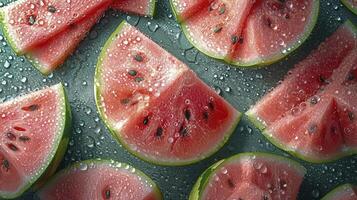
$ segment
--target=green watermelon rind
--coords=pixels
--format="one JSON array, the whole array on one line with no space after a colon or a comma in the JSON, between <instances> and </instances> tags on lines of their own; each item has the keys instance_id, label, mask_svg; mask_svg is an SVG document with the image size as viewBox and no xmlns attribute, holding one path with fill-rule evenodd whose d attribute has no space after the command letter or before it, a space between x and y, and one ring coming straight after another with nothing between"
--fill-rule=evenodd
<instances>
[{"instance_id":1,"label":"green watermelon rind","mask_svg":"<svg viewBox=\"0 0 357 200\"><path fill-rule=\"evenodd\" d=\"M351 184L347 183L348 184L345 184L338 186L326 194L321 200L334 200L336 196L336 194L346 189L350 188L352 189L356 188L355 191L356 189L357 191L357 187Z\"/></svg>"},{"instance_id":2,"label":"green watermelon rind","mask_svg":"<svg viewBox=\"0 0 357 200\"><path fill-rule=\"evenodd\" d=\"M123 139L118 136L121 134L117 134L114 127L112 125L109 120L106 116L102 108L100 99L101 89L102 84L100 80L101 75L102 61L106 54L105 50L109 47L116 36L120 33L123 28L127 23L126 21L123 21L112 34L108 39L104 46L103 46L101 54L99 56L97 65L95 73L94 88L95 98L97 109L98 107L99 114L104 123L107 127L114 138L117 138L119 142L123 145L126 150L137 157L143 160L153 164L165 166L180 166L192 164L200 161L211 156L216 153L220 149L221 149L228 140L233 133L236 127L241 119L242 115L241 113L237 112L237 117L232 123L232 125L225 135L225 136L221 143L215 148L204 156L193 160L185 161L181 162L177 161L158 161L154 159L142 155L137 152L132 150L125 142Z\"/></svg>"},{"instance_id":3,"label":"green watermelon rind","mask_svg":"<svg viewBox=\"0 0 357 200\"><path fill-rule=\"evenodd\" d=\"M351 148L346 151L340 152L334 155L329 158L323 159L316 159L306 156L301 153L300 153L295 150L288 148L284 144L280 143L277 139L274 139L271 135L266 129L267 128L262 121L260 121L258 116L256 114L251 108L249 111L245 113L248 117L248 118L262 133L269 141L277 147L281 149L302 160L313 163L323 163L332 162L342 158L356 154L357 154L357 148L355 149ZM351 33L357 37L357 27L349 20L347 20L343 25L350 29Z\"/></svg>"},{"instance_id":4,"label":"green watermelon rind","mask_svg":"<svg viewBox=\"0 0 357 200\"><path fill-rule=\"evenodd\" d=\"M148 185L152 186L153 191L157 199L162 199L162 194L159 188L153 180L147 175L143 172L135 168L130 165L112 160L92 159L93 160L88 160L77 162L68 167L64 169L63 169L57 173L48 181L44 187L39 190L37 193L38 197L40 193L46 190L47 187L51 187L54 182L63 175L73 170L77 170L84 164L88 166L93 166L104 165L107 167L109 167L117 169L119 168L136 175L141 178L144 182L148 183Z\"/></svg>"},{"instance_id":5,"label":"green watermelon rind","mask_svg":"<svg viewBox=\"0 0 357 200\"><path fill-rule=\"evenodd\" d=\"M8 43L16 54L17 56L25 54L17 47L17 46L14 40L14 39L9 32L9 29L6 20L4 8L1 8L0 11L0 24L2 28L3 34L5 37Z\"/></svg>"},{"instance_id":6,"label":"green watermelon rind","mask_svg":"<svg viewBox=\"0 0 357 200\"><path fill-rule=\"evenodd\" d=\"M153 17L154 17L154 16L156 12L156 6L157 0L150 0L150 4L148 14L147 12L146 16Z\"/></svg>"},{"instance_id":7,"label":"green watermelon rind","mask_svg":"<svg viewBox=\"0 0 357 200\"><path fill-rule=\"evenodd\" d=\"M169 0L170 2L170 6L173 13L178 23L181 23L183 20L178 13L177 10L174 5L173 0Z\"/></svg>"},{"instance_id":8,"label":"green watermelon rind","mask_svg":"<svg viewBox=\"0 0 357 200\"><path fill-rule=\"evenodd\" d=\"M234 162L238 162L242 159L246 158L255 157L255 159L270 159L281 162L293 167L303 176L306 174L306 169L299 163L291 159L290 159L280 156L268 153L262 152L248 152L246 153L241 153L225 159L221 160L214 164L206 170L203 173L198 179L195 184L190 194L189 199L190 200L200 200L201 198L202 193L207 186L207 185L214 174L214 173L226 164L229 163Z\"/></svg>"},{"instance_id":9,"label":"green watermelon rind","mask_svg":"<svg viewBox=\"0 0 357 200\"><path fill-rule=\"evenodd\" d=\"M346 7L354 14L357 15L357 7L353 7L348 1L349 0L341 0L341 1L345 6Z\"/></svg>"},{"instance_id":10,"label":"green watermelon rind","mask_svg":"<svg viewBox=\"0 0 357 200\"><path fill-rule=\"evenodd\" d=\"M308 30L305 30L303 35L299 38L290 46L285 48L290 50L286 53L278 53L267 58L262 58L257 59L247 62L237 62L230 60L225 56L214 55L206 49L204 49L195 44L195 43L191 38L190 34L185 23L181 20L179 15L176 12L175 6L173 5L172 0L170 2L172 9L175 14L177 20L180 24L183 32L190 43L201 52L206 55L213 58L218 60L222 60L232 65L242 67L263 67L274 63L284 58L293 52L301 46L308 38L311 34L317 22L318 17L320 8L320 0L313 0L313 12L311 16L309 25L306 26Z\"/></svg>"},{"instance_id":11,"label":"green watermelon rind","mask_svg":"<svg viewBox=\"0 0 357 200\"><path fill-rule=\"evenodd\" d=\"M46 181L46 179L54 173L62 159L66 151L69 140L69 135L71 131L71 126L72 122L71 111L70 106L63 86L60 82L59 84L53 86L50 88L54 88L55 91L57 91L60 97L59 103L62 104L60 107L62 111L60 114L62 116L59 124L60 129L58 130L58 134L56 134L55 143L53 146L52 150L47 159L47 163L45 163L35 175L31 177L32 180L19 191L15 193L7 194L0 194L0 198L7 199L12 199L20 196L32 186L36 188L42 185L42 183Z\"/></svg>"}]
</instances>

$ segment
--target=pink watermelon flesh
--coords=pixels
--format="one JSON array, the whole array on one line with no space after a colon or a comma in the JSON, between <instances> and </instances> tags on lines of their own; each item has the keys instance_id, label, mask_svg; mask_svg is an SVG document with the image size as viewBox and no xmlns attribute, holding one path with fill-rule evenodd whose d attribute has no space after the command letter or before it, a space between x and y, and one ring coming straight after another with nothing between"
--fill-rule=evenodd
<instances>
[{"instance_id":1,"label":"pink watermelon flesh","mask_svg":"<svg viewBox=\"0 0 357 200\"><path fill-rule=\"evenodd\" d=\"M178 18L182 20L182 27L188 39L202 52L212 57L225 60L238 65L251 65L269 63L277 60L296 48L307 38L315 24L319 7L319 2L314 0L289 0L285 1L267 0L235 0L231 1L223 0L215 0L211 2L205 1L205 5L200 1L178 0L173 0L172 5L175 11L179 16ZM181 17L182 13L194 13L187 17ZM199 11L194 10L196 7L200 7Z\"/></svg>"},{"instance_id":2,"label":"pink watermelon flesh","mask_svg":"<svg viewBox=\"0 0 357 200\"><path fill-rule=\"evenodd\" d=\"M117 0L112 4L112 8L123 12L135 14L143 16L153 16L156 2L156 0Z\"/></svg>"},{"instance_id":3,"label":"pink watermelon flesh","mask_svg":"<svg viewBox=\"0 0 357 200\"><path fill-rule=\"evenodd\" d=\"M176 9L174 9L176 16L179 21L185 21L192 16L193 16L197 13L208 8L211 2L213 2L213 0L171 0L171 2L172 6Z\"/></svg>"},{"instance_id":4,"label":"pink watermelon flesh","mask_svg":"<svg viewBox=\"0 0 357 200\"><path fill-rule=\"evenodd\" d=\"M143 174L135 169L125 164L119 163L112 161L84 161L60 172L43 188L37 193L41 200L61 200L65 199L72 200L107 199L144 200L160 200L161 196L157 188L151 180Z\"/></svg>"},{"instance_id":5,"label":"pink watermelon flesh","mask_svg":"<svg viewBox=\"0 0 357 200\"><path fill-rule=\"evenodd\" d=\"M200 200L223 200L227 199L234 200L234 199L255 200L296 199L306 170L301 166L293 161L284 158L262 153L245 153L228 159L215 168L214 170L203 184L200 193Z\"/></svg>"},{"instance_id":6,"label":"pink watermelon flesh","mask_svg":"<svg viewBox=\"0 0 357 200\"><path fill-rule=\"evenodd\" d=\"M98 22L107 8L107 6L105 6L92 15L81 20L77 23L72 25L67 29L55 36L45 43L39 45L35 47L28 53L26 55L34 65L36 67L44 74L47 75L53 71L66 60L67 57L71 54L86 35L95 23Z\"/></svg>"},{"instance_id":7,"label":"pink watermelon flesh","mask_svg":"<svg viewBox=\"0 0 357 200\"><path fill-rule=\"evenodd\" d=\"M127 23L123 23L112 36L104 49L97 67L96 84L97 104L107 124L129 150L143 159L161 164L174 165L181 165L203 159L217 150L226 141L238 122L240 115L237 111L205 84L185 65L164 50Z\"/></svg>"},{"instance_id":8,"label":"pink watermelon flesh","mask_svg":"<svg viewBox=\"0 0 357 200\"><path fill-rule=\"evenodd\" d=\"M345 184L336 188L330 192L324 197L323 196L322 200L357 200L357 187L349 184Z\"/></svg>"},{"instance_id":9,"label":"pink watermelon flesh","mask_svg":"<svg viewBox=\"0 0 357 200\"><path fill-rule=\"evenodd\" d=\"M28 0L19 0L1 9L2 23L5 35L16 53L21 54L31 51L34 47L43 43L69 27L73 24L86 17L90 16L100 8L111 3L111 0L70 0L72 1L64 0L52 0L48 1Z\"/></svg>"},{"instance_id":10,"label":"pink watermelon flesh","mask_svg":"<svg viewBox=\"0 0 357 200\"><path fill-rule=\"evenodd\" d=\"M243 26L253 4L253 1L239 1L217 0L211 3L207 8L203 9L190 18L183 22L183 27L187 33L187 37L191 40L194 45L203 51L210 55L213 55L217 58L224 58L229 54L231 49L234 44L241 43L240 35L242 34ZM238 9L241 12L237 12Z\"/></svg>"},{"instance_id":11,"label":"pink watermelon flesh","mask_svg":"<svg viewBox=\"0 0 357 200\"><path fill-rule=\"evenodd\" d=\"M298 155L304 159L314 162L321 162L335 159L344 155L356 151L357 147L357 123L355 119L357 105L356 101L357 83L357 56L357 39L356 35L351 24L347 23L342 26L315 51L306 59L297 65L280 85L266 96L246 113L264 130L264 133L276 144L286 150Z\"/></svg>"},{"instance_id":12,"label":"pink watermelon flesh","mask_svg":"<svg viewBox=\"0 0 357 200\"><path fill-rule=\"evenodd\" d=\"M49 165L57 150L58 145L62 138L64 125L66 116L66 107L62 85L57 85L52 87L29 94L4 103L0 105L0 130L1 134L0 157L1 164L0 173L0 197L11 198L18 196L34 183Z\"/></svg>"}]
</instances>

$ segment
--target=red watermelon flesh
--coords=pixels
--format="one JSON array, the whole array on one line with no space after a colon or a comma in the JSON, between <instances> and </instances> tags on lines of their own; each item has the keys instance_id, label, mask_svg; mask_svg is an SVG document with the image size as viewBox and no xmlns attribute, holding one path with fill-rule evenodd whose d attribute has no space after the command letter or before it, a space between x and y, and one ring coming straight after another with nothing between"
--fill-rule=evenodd
<instances>
[{"instance_id":1,"label":"red watermelon flesh","mask_svg":"<svg viewBox=\"0 0 357 200\"><path fill-rule=\"evenodd\" d=\"M294 99L288 96L295 93L284 92L291 90L290 81L306 75L302 74L297 77L293 72L298 72L306 66L299 65L278 88L278 94L275 90L262 99L263 104L259 104L251 109L248 114L255 122L260 123L262 129L266 128L263 133L276 145L306 160L313 162L320 162L334 160L348 154L352 154L357 148L357 140L355 114L357 111L356 103L357 81L355 81L355 72L357 68L357 48L356 48L343 55L343 59L331 73L328 71L329 75L321 73L315 74L308 70L308 78L311 77L316 80L322 80L326 83L317 87L313 90L300 87L299 93L304 94L303 98L296 98L297 102L291 101L284 101L284 98ZM271 103L268 109L263 107L265 97L270 101L275 98L277 103L282 96L285 105L294 107L282 112L277 116L270 116L266 113L274 109ZM356 35L350 44L356 45ZM324 50L321 45L319 51ZM315 85L306 83L308 86ZM273 111L270 115L274 115ZM330 39L337 35L335 34Z\"/></svg>"},{"instance_id":2,"label":"red watermelon flesh","mask_svg":"<svg viewBox=\"0 0 357 200\"><path fill-rule=\"evenodd\" d=\"M111 3L111 0L87 0L84 2L81 0L52 0L48 1L28 0L20 0L6 6L1 9L2 24L4 33L10 44L12 46L16 53L21 54L29 52L36 46L48 40L59 33L63 31L73 24L86 17L90 16L100 8L107 4Z\"/></svg>"},{"instance_id":3,"label":"red watermelon flesh","mask_svg":"<svg viewBox=\"0 0 357 200\"><path fill-rule=\"evenodd\" d=\"M154 15L156 0L115 0L111 7L117 10L125 12L139 15L144 16L152 16Z\"/></svg>"},{"instance_id":4,"label":"red watermelon flesh","mask_svg":"<svg viewBox=\"0 0 357 200\"><path fill-rule=\"evenodd\" d=\"M123 145L136 155L146 160L165 165L182 165L200 160L215 152L228 138L238 121L240 114L231 106L200 80L189 68L146 37L127 23L123 23L111 37L103 51L97 67L96 82L96 94L97 104L101 114L112 131L119 139Z\"/></svg>"},{"instance_id":5,"label":"red watermelon flesh","mask_svg":"<svg viewBox=\"0 0 357 200\"><path fill-rule=\"evenodd\" d=\"M34 47L31 51L26 54L26 56L30 61L39 71L45 75L47 75L53 71L66 60L67 57L71 54L93 26L100 19L107 8L107 6L105 6L92 15L81 20L77 23L72 25L67 29L55 36L45 43Z\"/></svg>"},{"instance_id":6,"label":"red watermelon flesh","mask_svg":"<svg viewBox=\"0 0 357 200\"><path fill-rule=\"evenodd\" d=\"M250 200L265 199L269 200L282 199L296 199L301 184L306 171L301 165L285 158L263 153L243 153L225 160L213 169L212 170L207 179L200 183L201 187L199 193L198 198L190 198L194 200L210 200L239 199Z\"/></svg>"},{"instance_id":7,"label":"red watermelon flesh","mask_svg":"<svg viewBox=\"0 0 357 200\"><path fill-rule=\"evenodd\" d=\"M331 191L325 196L320 200L357 200L357 187L353 185L349 184L346 184L339 186Z\"/></svg>"},{"instance_id":8,"label":"red watermelon flesh","mask_svg":"<svg viewBox=\"0 0 357 200\"><path fill-rule=\"evenodd\" d=\"M42 175L53 159L58 147L64 150L67 146L60 146L61 139L65 139L67 143L69 138L65 138L64 134L68 116L66 109L67 106L63 89L60 84L55 86L26 95L0 105L0 130L1 134L0 157L1 161L0 176L0 197L11 198L18 196L34 183Z\"/></svg>"},{"instance_id":9,"label":"red watermelon flesh","mask_svg":"<svg viewBox=\"0 0 357 200\"><path fill-rule=\"evenodd\" d=\"M197 13L208 8L211 2L215 1L213 0L171 0L171 2L172 6L176 9L174 9L177 19L181 22L186 20Z\"/></svg>"},{"instance_id":10,"label":"red watermelon flesh","mask_svg":"<svg viewBox=\"0 0 357 200\"><path fill-rule=\"evenodd\" d=\"M198 49L213 57L223 59L229 54L233 46L233 45L242 43L240 36L243 30L243 26L252 6L254 2L250 0L239 1L219 0L215 0L210 5L182 23L182 27L188 38Z\"/></svg>"},{"instance_id":11,"label":"red watermelon flesh","mask_svg":"<svg viewBox=\"0 0 357 200\"><path fill-rule=\"evenodd\" d=\"M327 85L334 69L338 68L344 59L351 51L353 49L357 47L357 34L353 29L353 25L349 23L345 23L330 37L324 42L304 60L299 63L289 74L273 91L269 93L255 106L248 111L249 116L255 115L261 124L260 128L264 128L272 124L282 118L289 112L293 113L300 111L296 108L303 102L304 102L320 89Z\"/></svg>"},{"instance_id":12,"label":"red watermelon flesh","mask_svg":"<svg viewBox=\"0 0 357 200\"><path fill-rule=\"evenodd\" d=\"M162 199L159 191L155 184L145 175L141 172L128 165L111 161L86 161L76 164L67 169L61 171L44 187L37 193L41 200L61 200L65 199L72 200L107 199L144 200L158 200Z\"/></svg>"}]
</instances>

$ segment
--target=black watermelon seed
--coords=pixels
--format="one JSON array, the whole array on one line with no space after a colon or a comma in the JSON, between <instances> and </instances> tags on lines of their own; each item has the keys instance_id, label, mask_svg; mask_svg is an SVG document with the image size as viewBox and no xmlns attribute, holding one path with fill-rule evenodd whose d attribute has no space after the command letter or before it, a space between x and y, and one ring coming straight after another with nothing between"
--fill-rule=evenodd
<instances>
[{"instance_id":1,"label":"black watermelon seed","mask_svg":"<svg viewBox=\"0 0 357 200\"><path fill-rule=\"evenodd\" d=\"M245 200L242 198L238 198L238 200Z\"/></svg>"},{"instance_id":2,"label":"black watermelon seed","mask_svg":"<svg viewBox=\"0 0 357 200\"><path fill-rule=\"evenodd\" d=\"M285 180L281 180L279 181L280 185L280 189L286 189L287 185L287 182Z\"/></svg>"},{"instance_id":3,"label":"black watermelon seed","mask_svg":"<svg viewBox=\"0 0 357 200\"><path fill-rule=\"evenodd\" d=\"M317 125L315 124L313 124L309 126L308 129L309 134L314 134L317 130Z\"/></svg>"},{"instance_id":4,"label":"black watermelon seed","mask_svg":"<svg viewBox=\"0 0 357 200\"><path fill-rule=\"evenodd\" d=\"M356 77L355 76L353 73L354 72L350 72L347 77L347 81L351 81L355 80Z\"/></svg>"},{"instance_id":5,"label":"black watermelon seed","mask_svg":"<svg viewBox=\"0 0 357 200\"><path fill-rule=\"evenodd\" d=\"M16 140L16 136L12 133L11 132L7 132L6 135L7 138L12 141Z\"/></svg>"},{"instance_id":6,"label":"black watermelon seed","mask_svg":"<svg viewBox=\"0 0 357 200\"><path fill-rule=\"evenodd\" d=\"M221 32L223 28L222 25L216 25L213 29L214 34L215 33L217 33Z\"/></svg>"},{"instance_id":7,"label":"black watermelon seed","mask_svg":"<svg viewBox=\"0 0 357 200\"><path fill-rule=\"evenodd\" d=\"M120 100L121 104L126 105L131 101L127 98L124 98L126 99L122 99L121 102Z\"/></svg>"},{"instance_id":8,"label":"black watermelon seed","mask_svg":"<svg viewBox=\"0 0 357 200\"><path fill-rule=\"evenodd\" d=\"M162 127L158 127L155 134L156 137L161 137L163 133L163 128Z\"/></svg>"},{"instance_id":9,"label":"black watermelon seed","mask_svg":"<svg viewBox=\"0 0 357 200\"><path fill-rule=\"evenodd\" d=\"M144 118L143 123L145 125L147 125L149 122L149 116L148 116Z\"/></svg>"},{"instance_id":10,"label":"black watermelon seed","mask_svg":"<svg viewBox=\"0 0 357 200\"><path fill-rule=\"evenodd\" d=\"M272 20L270 18L266 18L266 25L271 28L272 28L272 24L273 24Z\"/></svg>"},{"instance_id":11,"label":"black watermelon seed","mask_svg":"<svg viewBox=\"0 0 357 200\"><path fill-rule=\"evenodd\" d=\"M185 114L185 118L188 120L190 120L191 116L191 111L187 109L186 109L184 113Z\"/></svg>"},{"instance_id":12,"label":"black watermelon seed","mask_svg":"<svg viewBox=\"0 0 357 200\"><path fill-rule=\"evenodd\" d=\"M321 83L326 84L328 83L327 79L323 76L319 76L319 79Z\"/></svg>"},{"instance_id":13,"label":"black watermelon seed","mask_svg":"<svg viewBox=\"0 0 357 200\"><path fill-rule=\"evenodd\" d=\"M183 125L181 125L179 132L180 136L182 137L186 137L188 134L187 127L186 127Z\"/></svg>"},{"instance_id":14,"label":"black watermelon seed","mask_svg":"<svg viewBox=\"0 0 357 200\"><path fill-rule=\"evenodd\" d=\"M211 110L214 110L214 106L213 102L209 102L208 104L208 108Z\"/></svg>"},{"instance_id":15,"label":"black watermelon seed","mask_svg":"<svg viewBox=\"0 0 357 200\"><path fill-rule=\"evenodd\" d=\"M7 146L10 150L14 151L18 151L18 147L11 143L8 143Z\"/></svg>"},{"instance_id":16,"label":"black watermelon seed","mask_svg":"<svg viewBox=\"0 0 357 200\"><path fill-rule=\"evenodd\" d=\"M29 111L34 111L38 110L39 106L35 104L33 105L32 105L28 107Z\"/></svg>"},{"instance_id":17,"label":"black watermelon seed","mask_svg":"<svg viewBox=\"0 0 357 200\"><path fill-rule=\"evenodd\" d=\"M111 195L111 193L110 189L106 189L105 192L105 199L110 199Z\"/></svg>"},{"instance_id":18,"label":"black watermelon seed","mask_svg":"<svg viewBox=\"0 0 357 200\"><path fill-rule=\"evenodd\" d=\"M312 105L316 105L317 104L319 100L318 101L318 97L314 96L310 99L310 104Z\"/></svg>"},{"instance_id":19,"label":"black watermelon seed","mask_svg":"<svg viewBox=\"0 0 357 200\"><path fill-rule=\"evenodd\" d=\"M225 13L226 9L226 7L224 3L219 9L219 14L221 15Z\"/></svg>"},{"instance_id":20,"label":"black watermelon seed","mask_svg":"<svg viewBox=\"0 0 357 200\"><path fill-rule=\"evenodd\" d=\"M330 128L331 132L331 133L335 135L337 131L337 128L336 127L332 125Z\"/></svg>"},{"instance_id":21,"label":"black watermelon seed","mask_svg":"<svg viewBox=\"0 0 357 200\"><path fill-rule=\"evenodd\" d=\"M229 187L231 188L235 188L235 184L233 183L232 179L228 179L227 182Z\"/></svg>"},{"instance_id":22,"label":"black watermelon seed","mask_svg":"<svg viewBox=\"0 0 357 200\"><path fill-rule=\"evenodd\" d=\"M355 114L353 112L349 111L348 114L349 119L352 121L355 119Z\"/></svg>"},{"instance_id":23,"label":"black watermelon seed","mask_svg":"<svg viewBox=\"0 0 357 200\"><path fill-rule=\"evenodd\" d=\"M203 111L203 119L208 120L209 116L209 114L206 110L204 113Z\"/></svg>"},{"instance_id":24,"label":"black watermelon seed","mask_svg":"<svg viewBox=\"0 0 357 200\"><path fill-rule=\"evenodd\" d=\"M19 139L20 141L25 142L29 141L31 139L29 137L25 136L20 136Z\"/></svg>"},{"instance_id":25,"label":"black watermelon seed","mask_svg":"<svg viewBox=\"0 0 357 200\"><path fill-rule=\"evenodd\" d=\"M135 56L134 54L134 59L138 62L142 62L143 61L143 57L141 55L137 54Z\"/></svg>"},{"instance_id":26,"label":"black watermelon seed","mask_svg":"<svg viewBox=\"0 0 357 200\"><path fill-rule=\"evenodd\" d=\"M30 15L28 18L28 24L30 25L34 25L36 21L36 16L34 15Z\"/></svg>"},{"instance_id":27,"label":"black watermelon seed","mask_svg":"<svg viewBox=\"0 0 357 200\"><path fill-rule=\"evenodd\" d=\"M238 36L236 35L232 35L231 37L231 41L233 45L237 43L238 41Z\"/></svg>"},{"instance_id":28,"label":"black watermelon seed","mask_svg":"<svg viewBox=\"0 0 357 200\"><path fill-rule=\"evenodd\" d=\"M8 160L6 159L5 158L2 162L2 165L5 169L7 172L10 168L10 164Z\"/></svg>"},{"instance_id":29,"label":"black watermelon seed","mask_svg":"<svg viewBox=\"0 0 357 200\"><path fill-rule=\"evenodd\" d=\"M266 195L265 195L261 198L264 200L269 200L269 197Z\"/></svg>"},{"instance_id":30,"label":"black watermelon seed","mask_svg":"<svg viewBox=\"0 0 357 200\"><path fill-rule=\"evenodd\" d=\"M49 7L48 5L47 11L53 13L55 13L57 10L54 6L50 5Z\"/></svg>"},{"instance_id":31,"label":"black watermelon seed","mask_svg":"<svg viewBox=\"0 0 357 200\"><path fill-rule=\"evenodd\" d=\"M139 83L143 81L144 79L141 77L137 77L134 79L136 80L134 81Z\"/></svg>"},{"instance_id":32,"label":"black watermelon seed","mask_svg":"<svg viewBox=\"0 0 357 200\"><path fill-rule=\"evenodd\" d=\"M137 75L137 71L135 70L129 70L128 73L130 76L136 76Z\"/></svg>"}]
</instances>

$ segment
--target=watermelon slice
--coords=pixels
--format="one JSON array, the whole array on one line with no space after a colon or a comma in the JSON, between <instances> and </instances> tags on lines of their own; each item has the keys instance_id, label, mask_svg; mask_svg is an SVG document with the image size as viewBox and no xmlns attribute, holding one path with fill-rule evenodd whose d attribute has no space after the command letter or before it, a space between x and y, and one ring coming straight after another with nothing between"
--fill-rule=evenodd
<instances>
[{"instance_id":1,"label":"watermelon slice","mask_svg":"<svg viewBox=\"0 0 357 200\"><path fill-rule=\"evenodd\" d=\"M340 186L339 186L331 191L324 197L320 200L357 200L357 187L353 185L349 184L345 184Z\"/></svg>"},{"instance_id":2,"label":"watermelon slice","mask_svg":"<svg viewBox=\"0 0 357 200\"><path fill-rule=\"evenodd\" d=\"M239 121L241 114L201 81L188 67L127 23L123 22L112 35L103 49L98 62L95 77L95 89L97 106L104 121L112 132L130 152L145 160L162 165L182 165L192 163L204 159L218 150L227 140Z\"/></svg>"},{"instance_id":3,"label":"watermelon slice","mask_svg":"<svg viewBox=\"0 0 357 200\"><path fill-rule=\"evenodd\" d=\"M265 132L262 133L270 140L279 147L303 159L313 162L321 162L335 160L341 157L352 154L357 153L357 125L354 119L357 107L356 100L357 85L355 81L357 64L357 31L352 23L346 22L316 50L311 53L306 59L298 64L289 74L282 83L269 93L246 113L256 126Z\"/></svg>"},{"instance_id":4,"label":"watermelon slice","mask_svg":"<svg viewBox=\"0 0 357 200\"><path fill-rule=\"evenodd\" d=\"M225 60L229 63L241 66L266 65L276 61L284 57L303 43L311 33L317 19L319 8L319 0L288 0L284 1L270 0L261 0L257 1L247 0L218 0L210 1L172 0L171 3L173 9L181 23L182 29L188 39L197 49L211 57Z\"/></svg>"},{"instance_id":5,"label":"watermelon slice","mask_svg":"<svg viewBox=\"0 0 357 200\"><path fill-rule=\"evenodd\" d=\"M4 34L11 46L17 54L23 54L31 51L34 47L43 43L69 27L73 24L86 17L86 16L90 16L100 8L111 3L111 0L85 0L87 1L79 0L52 0L48 1L28 0L19 0L0 9L1 21Z\"/></svg>"},{"instance_id":6,"label":"watermelon slice","mask_svg":"<svg viewBox=\"0 0 357 200\"><path fill-rule=\"evenodd\" d=\"M0 159L1 161L0 198L14 198L20 195L32 185L36 182L41 181L49 176L55 171L65 152L69 138L68 134L70 130L71 118L69 106L66 99L64 90L61 84L60 84L26 95L4 103L0 105L0 130L2 133L0 149Z\"/></svg>"},{"instance_id":7,"label":"watermelon slice","mask_svg":"<svg viewBox=\"0 0 357 200\"><path fill-rule=\"evenodd\" d=\"M162 198L160 191L153 181L142 172L126 164L120 163L114 161L98 160L88 160L75 164L68 168L63 170L54 176L49 183L38 192L38 198L45 200L61 200L65 199L72 200L107 199L117 199L134 200L138 199L147 200L161 200Z\"/></svg>"},{"instance_id":8,"label":"watermelon slice","mask_svg":"<svg viewBox=\"0 0 357 200\"><path fill-rule=\"evenodd\" d=\"M298 192L304 176L306 172L306 169L298 163L289 159L265 153L243 153L218 162L205 171L199 178L190 194L190 200L264 200L287 199L297 199Z\"/></svg>"},{"instance_id":9,"label":"watermelon slice","mask_svg":"<svg viewBox=\"0 0 357 200\"><path fill-rule=\"evenodd\" d=\"M158 0L117 0L112 4L112 8L123 12L135 14L143 16L146 16L153 17L155 12L156 2Z\"/></svg>"},{"instance_id":10,"label":"watermelon slice","mask_svg":"<svg viewBox=\"0 0 357 200\"><path fill-rule=\"evenodd\" d=\"M342 3L351 11L355 14L357 15L357 1L355 0L341 0Z\"/></svg>"},{"instance_id":11,"label":"watermelon slice","mask_svg":"<svg viewBox=\"0 0 357 200\"><path fill-rule=\"evenodd\" d=\"M108 6L104 6L91 16L85 18L74 24L67 29L55 36L45 43L37 46L33 48L30 52L26 53L26 56L29 60L42 74L47 75L53 71L66 60L66 59L75 49L78 46L79 42L83 40L86 35L95 23L99 21Z\"/></svg>"}]
</instances>

